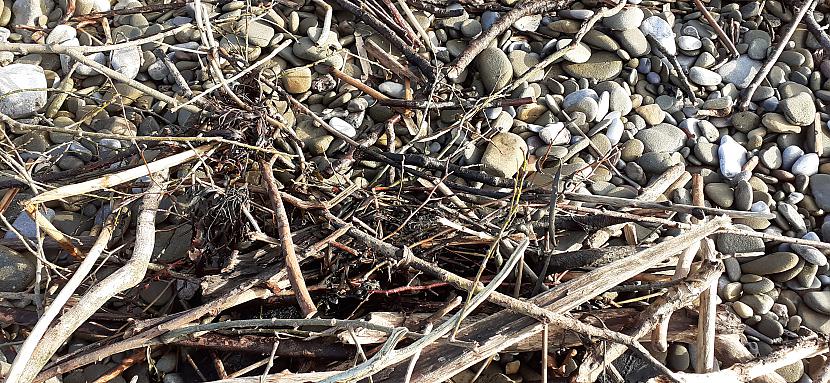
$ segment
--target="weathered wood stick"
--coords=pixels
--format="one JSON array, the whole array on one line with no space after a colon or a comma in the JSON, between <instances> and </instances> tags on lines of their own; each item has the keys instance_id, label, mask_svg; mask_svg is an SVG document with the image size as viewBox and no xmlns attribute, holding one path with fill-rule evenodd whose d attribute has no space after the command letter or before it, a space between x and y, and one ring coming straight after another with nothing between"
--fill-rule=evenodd
<instances>
[{"instance_id":1,"label":"weathered wood stick","mask_svg":"<svg viewBox=\"0 0 830 383\"><path fill-rule=\"evenodd\" d=\"M430 382L439 381L485 359L490 356L541 332L543 325L536 320L504 310L464 328L458 334L457 339L479 342L479 347L475 350L464 350L443 345L433 345L424 349L411 382ZM679 236L670 239L627 258L612 263L585 274L579 278L560 285L538 296L530 301L555 313L564 313L591 299L618 284L659 263L724 226L729 225L730 220L726 217L718 217ZM395 364L374 377L375 382L400 382L407 364Z\"/></svg>"}]
</instances>

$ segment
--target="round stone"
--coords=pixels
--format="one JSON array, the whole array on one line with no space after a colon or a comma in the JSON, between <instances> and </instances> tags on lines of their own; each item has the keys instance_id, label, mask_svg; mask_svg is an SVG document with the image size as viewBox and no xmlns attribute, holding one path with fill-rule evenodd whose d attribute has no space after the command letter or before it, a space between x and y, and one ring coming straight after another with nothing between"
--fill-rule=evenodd
<instances>
[{"instance_id":1,"label":"round stone","mask_svg":"<svg viewBox=\"0 0 830 383\"><path fill-rule=\"evenodd\" d=\"M815 122L816 110L815 102L810 94L806 93L800 93L792 97L781 100L779 106L787 120L793 124L801 126L806 126Z\"/></svg>"},{"instance_id":2,"label":"round stone","mask_svg":"<svg viewBox=\"0 0 830 383\"><path fill-rule=\"evenodd\" d=\"M512 78L513 73L513 69L510 61L506 54L500 49L493 47L487 47L477 56L477 66L481 80L488 92L492 92L502 88L508 84Z\"/></svg>"},{"instance_id":3,"label":"round stone","mask_svg":"<svg viewBox=\"0 0 830 383\"><path fill-rule=\"evenodd\" d=\"M755 325L756 329L763 334L773 339L781 337L783 334L784 329L782 324L777 321L772 319L768 317L764 317L760 322Z\"/></svg>"},{"instance_id":4,"label":"round stone","mask_svg":"<svg viewBox=\"0 0 830 383\"><path fill-rule=\"evenodd\" d=\"M638 28L644 20L644 13L641 8L635 6L623 9L615 14L602 19L602 24L613 30L621 31Z\"/></svg>"},{"instance_id":5,"label":"round stone","mask_svg":"<svg viewBox=\"0 0 830 383\"><path fill-rule=\"evenodd\" d=\"M669 347L667 355L667 367L675 371L684 371L688 369L690 365L690 356L687 348L681 344L675 343Z\"/></svg>"},{"instance_id":6,"label":"round stone","mask_svg":"<svg viewBox=\"0 0 830 383\"><path fill-rule=\"evenodd\" d=\"M514 176L522 166L528 153L528 148L526 143L521 136L508 132L504 132L496 135L490 140L481 159L481 163L484 167L485 171L495 176L509 178Z\"/></svg>"},{"instance_id":7,"label":"round stone","mask_svg":"<svg viewBox=\"0 0 830 383\"><path fill-rule=\"evenodd\" d=\"M651 128L641 130L634 136L644 144L644 152L675 152L685 145L686 136L684 132L675 126L663 123L661 123Z\"/></svg>"},{"instance_id":8,"label":"round stone","mask_svg":"<svg viewBox=\"0 0 830 383\"><path fill-rule=\"evenodd\" d=\"M732 308L738 316L744 319L751 318L754 314L753 309L744 303L739 301L734 301L736 302L732 302Z\"/></svg>"},{"instance_id":9,"label":"round stone","mask_svg":"<svg viewBox=\"0 0 830 383\"><path fill-rule=\"evenodd\" d=\"M798 158L793 164L791 168L791 172L795 175L803 175L808 177L818 173L819 163L819 158L818 154L814 153L808 153Z\"/></svg>"},{"instance_id":10,"label":"round stone","mask_svg":"<svg viewBox=\"0 0 830 383\"><path fill-rule=\"evenodd\" d=\"M815 311L823 314L830 315L830 291L813 291L811 292L807 292L802 295L803 302L809 307Z\"/></svg>"},{"instance_id":11,"label":"round stone","mask_svg":"<svg viewBox=\"0 0 830 383\"><path fill-rule=\"evenodd\" d=\"M742 302L751 308L756 315L762 315L767 313L772 307L775 301L767 295L763 294L752 295L746 294L740 298L740 302Z\"/></svg>"},{"instance_id":12,"label":"round stone","mask_svg":"<svg viewBox=\"0 0 830 383\"><path fill-rule=\"evenodd\" d=\"M287 92L294 94L298 94L306 92L311 89L312 74L310 68L306 67L299 67L287 70L283 73L282 80L283 86Z\"/></svg>"},{"instance_id":13,"label":"round stone","mask_svg":"<svg viewBox=\"0 0 830 383\"><path fill-rule=\"evenodd\" d=\"M732 207L734 200L734 194L732 189L727 183L709 183L704 186L704 192L707 198L709 199L719 207L727 209Z\"/></svg>"},{"instance_id":14,"label":"round stone","mask_svg":"<svg viewBox=\"0 0 830 383\"><path fill-rule=\"evenodd\" d=\"M27 257L7 247L0 245L0 292L20 292L25 291L34 280L35 276L36 265L34 261L31 257ZM20 214L29 217L25 212Z\"/></svg>"}]
</instances>

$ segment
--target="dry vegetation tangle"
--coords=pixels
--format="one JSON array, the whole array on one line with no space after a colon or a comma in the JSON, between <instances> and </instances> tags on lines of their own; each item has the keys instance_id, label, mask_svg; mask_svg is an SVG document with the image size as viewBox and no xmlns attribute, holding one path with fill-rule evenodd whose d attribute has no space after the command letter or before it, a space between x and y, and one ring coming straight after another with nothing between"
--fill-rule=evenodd
<instances>
[{"instance_id":1,"label":"dry vegetation tangle","mask_svg":"<svg viewBox=\"0 0 830 383\"><path fill-rule=\"evenodd\" d=\"M826 1L709 2L524 0L520 1L318 0L139 2L14 0L0 7L0 122L0 231L0 374L6 382L520 382L829 382L830 307L826 241L822 206L830 204L830 175L826 101L830 101ZM736 86L736 64L750 68ZM761 51L745 35L769 40ZM779 73L795 86L771 84ZM735 115L751 121L745 130Z\"/></svg>"}]
</instances>

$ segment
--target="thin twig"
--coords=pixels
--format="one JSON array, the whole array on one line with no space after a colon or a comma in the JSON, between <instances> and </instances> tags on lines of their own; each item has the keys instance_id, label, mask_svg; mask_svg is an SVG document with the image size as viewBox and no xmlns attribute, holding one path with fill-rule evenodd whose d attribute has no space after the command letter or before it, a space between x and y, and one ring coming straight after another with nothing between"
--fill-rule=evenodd
<instances>
[{"instance_id":1,"label":"thin twig","mask_svg":"<svg viewBox=\"0 0 830 383\"><path fill-rule=\"evenodd\" d=\"M317 309L306 286L295 250L289 223L282 198L273 174L272 162L263 160L259 162L262 169L262 174L269 191L269 195L275 215L275 219L281 239L281 247L285 257L285 262L289 280L292 288L302 311L306 318L314 316L317 312Z\"/></svg>"},{"instance_id":2,"label":"thin twig","mask_svg":"<svg viewBox=\"0 0 830 383\"><path fill-rule=\"evenodd\" d=\"M750 84L743 93L739 105L740 110L746 111L748 108L754 93L761 84L767 77L768 73L777 62L779 57L784 50L798 26L809 10L813 8L817 4L817 0L806 0L802 5L789 26L781 36L780 40L777 45L775 50L770 54L766 62L755 76Z\"/></svg>"}]
</instances>

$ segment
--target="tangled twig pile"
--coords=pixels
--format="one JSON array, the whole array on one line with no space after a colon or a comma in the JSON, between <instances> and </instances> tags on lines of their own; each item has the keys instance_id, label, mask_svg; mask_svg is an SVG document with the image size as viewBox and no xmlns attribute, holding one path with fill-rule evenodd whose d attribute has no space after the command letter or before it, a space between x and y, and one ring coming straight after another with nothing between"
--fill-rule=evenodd
<instances>
[{"instance_id":1,"label":"tangled twig pile","mask_svg":"<svg viewBox=\"0 0 830 383\"><path fill-rule=\"evenodd\" d=\"M0 209L5 235L0 244L0 321L4 326L0 369L6 382L211 381L433 382L510 381L702 381L825 382L829 380L830 286L830 224L821 222L830 206L830 134L825 126L830 98L830 41L823 27L828 4L768 1L729 5L703 2L526 0L519 2L372 0L138 2L14 0L0 14L0 104L0 161Z\"/></svg>"}]
</instances>

